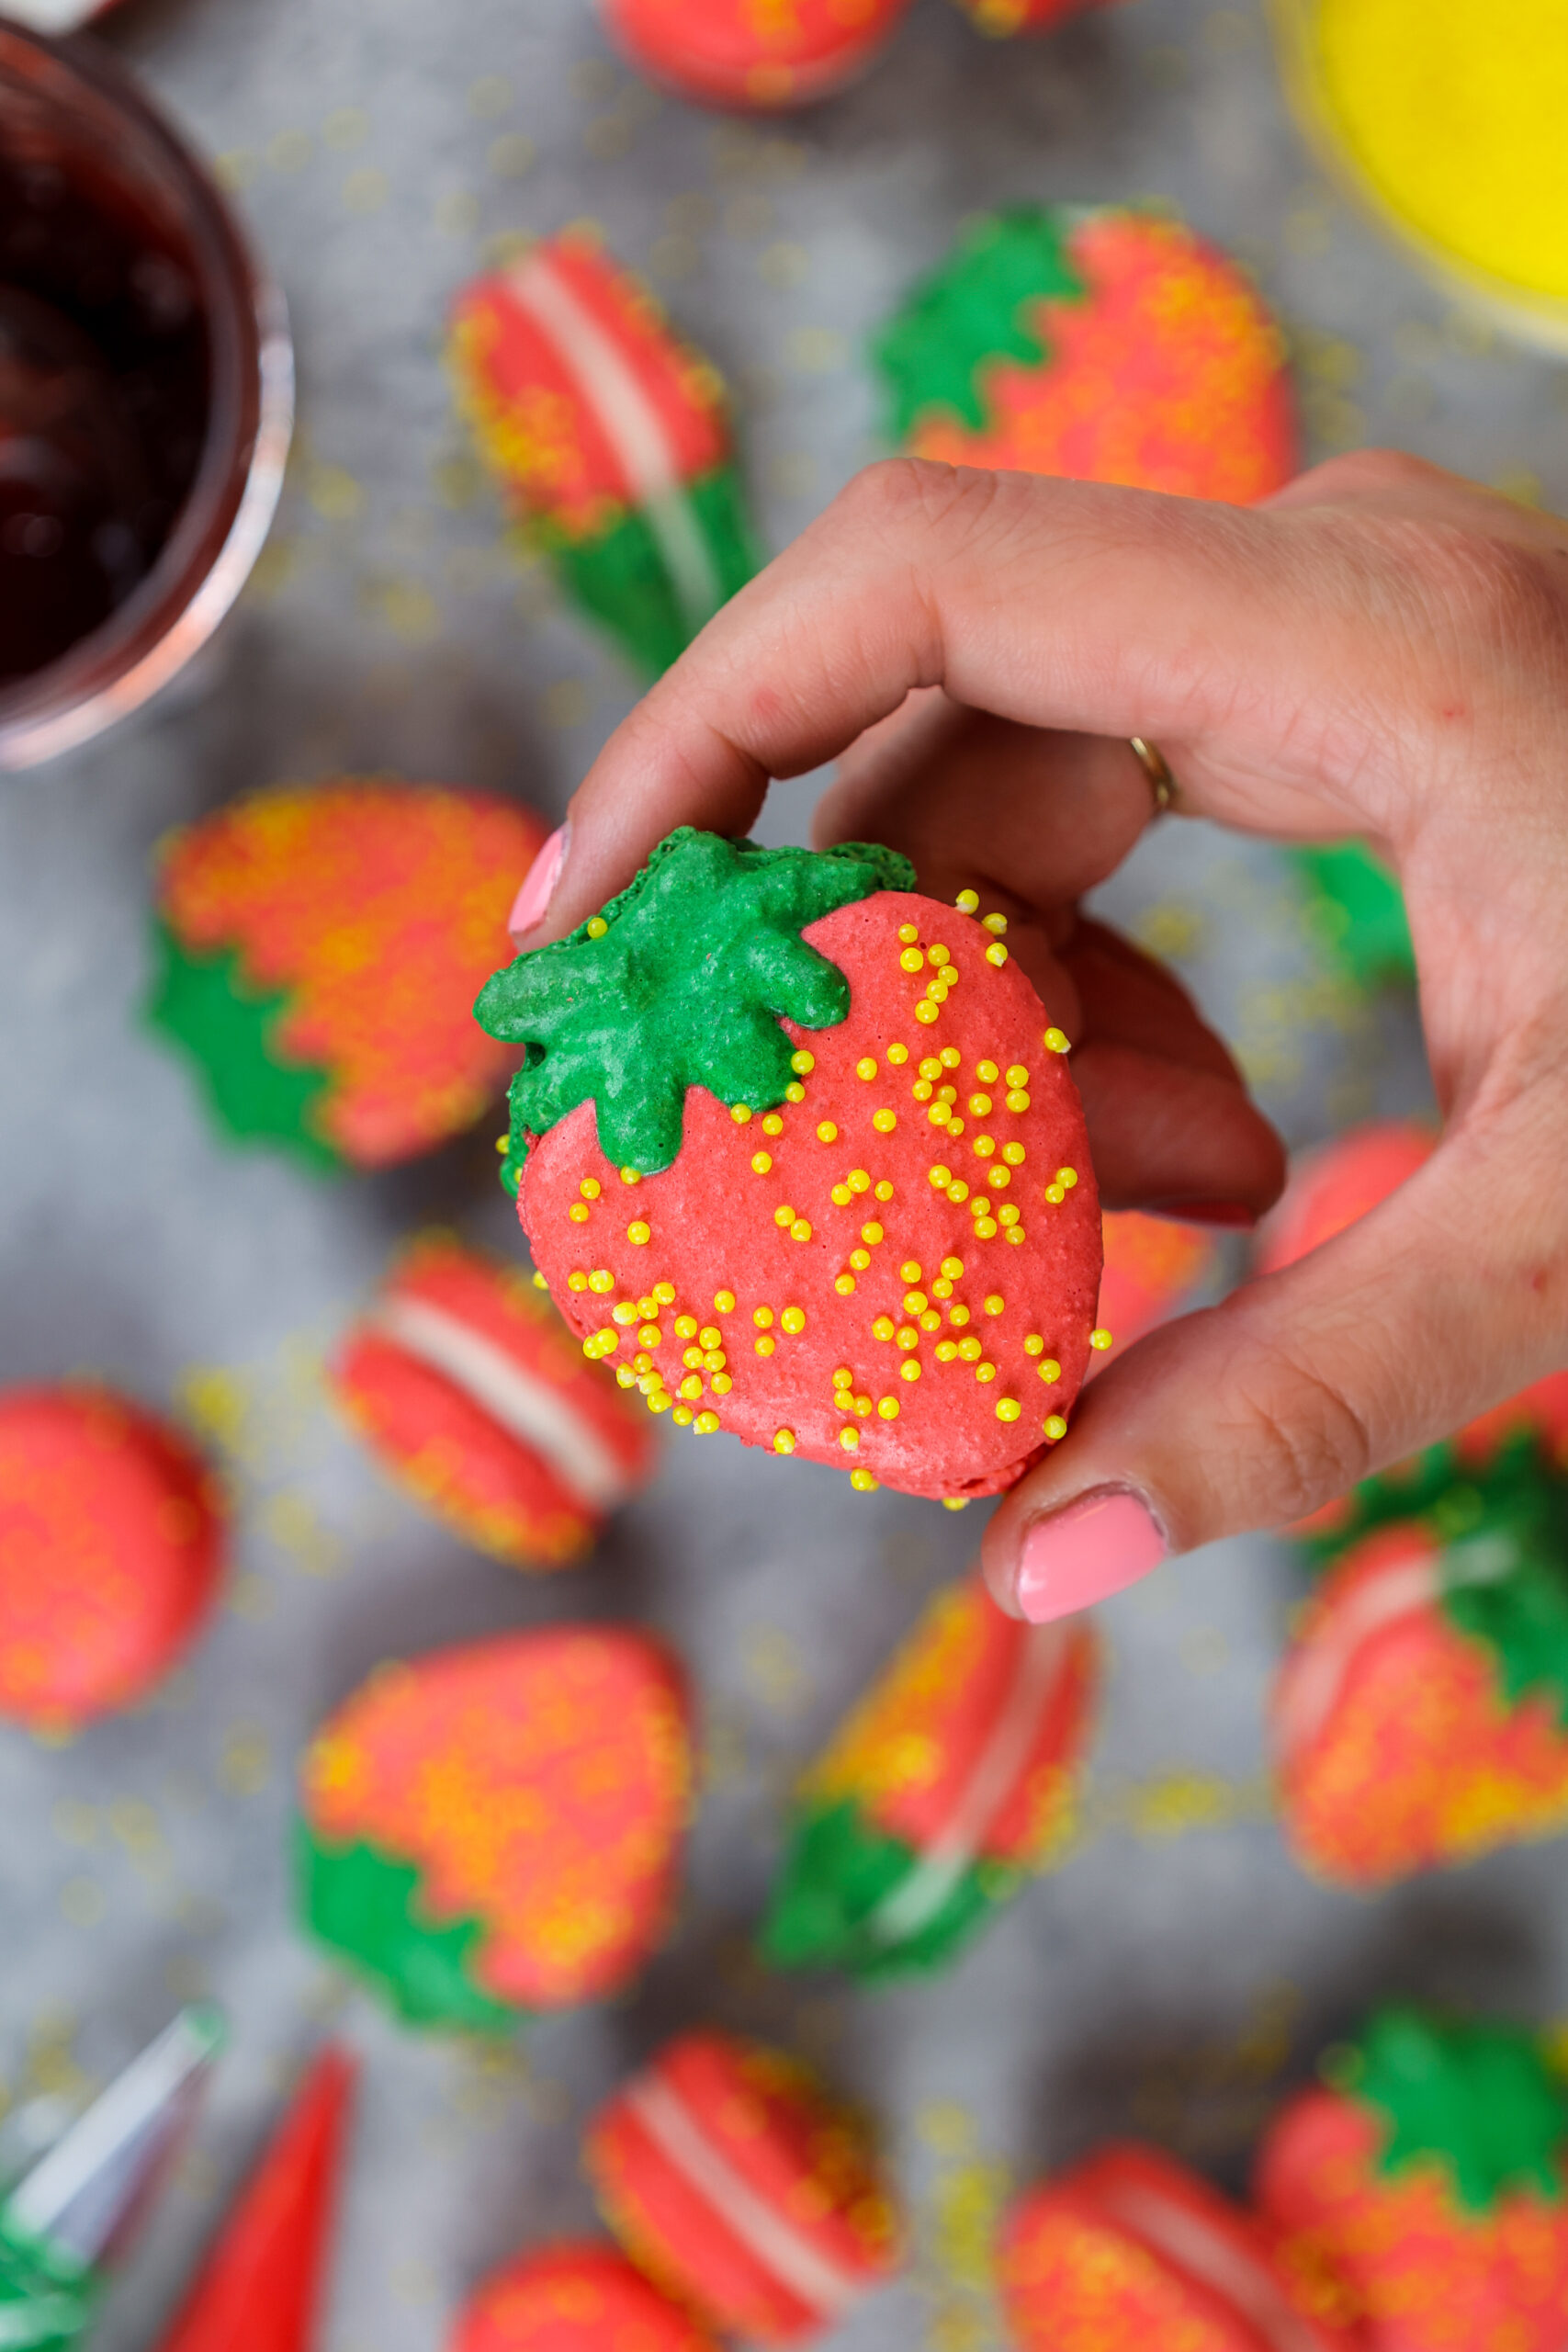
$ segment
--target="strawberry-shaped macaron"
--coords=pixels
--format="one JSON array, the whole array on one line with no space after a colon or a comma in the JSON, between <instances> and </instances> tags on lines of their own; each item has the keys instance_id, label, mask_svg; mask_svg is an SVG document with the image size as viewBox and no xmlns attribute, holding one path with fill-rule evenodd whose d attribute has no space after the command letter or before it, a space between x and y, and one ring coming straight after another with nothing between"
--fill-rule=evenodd
<instances>
[{"instance_id":1,"label":"strawberry-shaped macaron","mask_svg":"<svg viewBox=\"0 0 1568 2352\"><path fill-rule=\"evenodd\" d=\"M827 95L859 74L890 38L909 0L599 0L607 28L635 68L700 104L753 111L774 111L806 104Z\"/></svg>"},{"instance_id":2,"label":"strawberry-shaped macaron","mask_svg":"<svg viewBox=\"0 0 1568 2352\"><path fill-rule=\"evenodd\" d=\"M1196 1226L1135 1211L1108 1212L1101 1220L1104 1260L1099 1306L1100 1323L1112 1334L1112 1348L1096 1363L1095 1370L1184 1308L1195 1294L1215 1275L1219 1257L1212 1233Z\"/></svg>"},{"instance_id":3,"label":"strawberry-shaped macaron","mask_svg":"<svg viewBox=\"0 0 1568 2352\"><path fill-rule=\"evenodd\" d=\"M1281 2252L1337 2278L1345 2306L1359 2316L1364 2352L1560 2352L1568 2338L1568 2098L1541 2039L1502 2022L1443 2018L1404 2005L1375 2013L1353 2042L1325 2061L1324 2084L1292 2099L1269 2131L1256 2167L1255 2201L1282 2239Z\"/></svg>"},{"instance_id":4,"label":"strawberry-shaped macaron","mask_svg":"<svg viewBox=\"0 0 1568 2352\"><path fill-rule=\"evenodd\" d=\"M1100 1266L1100 1216L1081 1112L1058 1031L1001 939L1005 917L976 919L970 891L955 910L917 894L908 863L882 849L772 850L682 829L666 839L626 891L566 939L520 958L484 989L479 1018L527 1057L513 1086L509 1163L536 1262L588 1349L679 1424L850 1468L853 1480L957 1501L1006 1488L1060 1435L1093 1347L1107 1343L1093 1319Z\"/></svg>"},{"instance_id":5,"label":"strawberry-shaped macaron","mask_svg":"<svg viewBox=\"0 0 1568 2352\"><path fill-rule=\"evenodd\" d=\"M174 833L159 851L152 1022L195 1058L211 1110L231 1136L277 1141L315 1167L378 1169L427 1151L471 1125L504 1086L510 1059L472 1021L472 992L508 942L507 919L517 886L542 843L545 829L529 810L496 797L376 778L344 778L313 787L281 786L236 802Z\"/></svg>"},{"instance_id":6,"label":"strawberry-shaped macaron","mask_svg":"<svg viewBox=\"0 0 1568 2352\"><path fill-rule=\"evenodd\" d=\"M607 1517L652 1474L656 1445L639 1401L622 1396L606 1368L588 1361L531 1278L442 1234L431 1234L401 1252L388 1280L337 1353L329 1376L338 1404L403 1486L477 1547L522 1566L549 1569L573 1562L590 1546Z\"/></svg>"},{"instance_id":7,"label":"strawberry-shaped macaron","mask_svg":"<svg viewBox=\"0 0 1568 2352\"><path fill-rule=\"evenodd\" d=\"M197 1633L216 1596L222 1566L226 1514L217 1482L186 1439L141 1407L106 1389L83 1385L0 1391L0 1713L44 1732L61 1732L136 1702L172 1669Z\"/></svg>"},{"instance_id":8,"label":"strawberry-shaped macaron","mask_svg":"<svg viewBox=\"0 0 1568 2352\"><path fill-rule=\"evenodd\" d=\"M1280 488L1295 471L1295 428L1280 331L1243 271L1217 249L1167 217L1115 208L1019 208L984 219L933 273L919 283L875 342L874 354L887 389L892 437L914 454L952 463L1113 483L1245 504Z\"/></svg>"},{"instance_id":9,"label":"strawberry-shaped macaron","mask_svg":"<svg viewBox=\"0 0 1568 2352\"><path fill-rule=\"evenodd\" d=\"M900 2257L898 2218L859 2126L795 2060L772 2049L705 2029L679 2035L620 2088L589 2126L583 2157L606 2221L641 2267L711 2326L756 2345L802 2345L837 2324L865 2293L892 2274Z\"/></svg>"},{"instance_id":10,"label":"strawberry-shaped macaron","mask_svg":"<svg viewBox=\"0 0 1568 2352\"><path fill-rule=\"evenodd\" d=\"M1327 2298L1303 2265L1279 2260L1268 2232L1187 2168L1151 2147L1114 2144L1023 2195L1006 2217L998 2249L999 2285L1017 2352L1364 2352L1357 2338L1338 2325Z\"/></svg>"},{"instance_id":11,"label":"strawberry-shaped macaron","mask_svg":"<svg viewBox=\"0 0 1568 2352\"><path fill-rule=\"evenodd\" d=\"M535 244L522 258L469 284L458 298L452 321L451 361L460 405L514 517L549 559L566 594L615 637L631 660L651 674L663 671L759 563L736 469L724 386L713 366L677 338L651 292L581 231Z\"/></svg>"},{"instance_id":12,"label":"strawberry-shaped macaron","mask_svg":"<svg viewBox=\"0 0 1568 2352\"><path fill-rule=\"evenodd\" d=\"M838 1967L868 1980L939 1966L951 1959L1018 1890L1029 1874L1047 1868L1069 1840L1097 1679L1097 1641L1082 1618L1035 1628L1002 1615L976 1573L942 1592L805 1779L795 1803L788 1852L763 1934L764 1955L782 1967Z\"/></svg>"},{"instance_id":13,"label":"strawberry-shaped macaron","mask_svg":"<svg viewBox=\"0 0 1568 2352\"><path fill-rule=\"evenodd\" d=\"M608 2246L590 2242L556 2245L518 2257L485 2279L460 2311L446 2352L716 2352L716 2341L687 2312L662 2293L626 2257Z\"/></svg>"},{"instance_id":14,"label":"strawberry-shaped macaron","mask_svg":"<svg viewBox=\"0 0 1568 2352\"><path fill-rule=\"evenodd\" d=\"M1371 1885L1568 1827L1568 1487L1525 1435L1486 1462L1466 1463L1444 1447L1356 1490L1350 1521L1314 1544L1333 1564L1304 1609L1276 1683L1269 1710L1283 1822L1297 1855L1318 1873L1350 1884Z\"/></svg>"},{"instance_id":15,"label":"strawberry-shaped macaron","mask_svg":"<svg viewBox=\"0 0 1568 2352\"><path fill-rule=\"evenodd\" d=\"M633 1977L665 1932L693 1786L686 1700L679 1668L658 1642L626 1628L569 1625L504 1635L381 1668L340 1708L318 1735L304 1761L299 1858L306 1917L317 1935L375 1985L408 2022L505 2031L525 2013L564 2007L611 1995Z\"/></svg>"}]
</instances>

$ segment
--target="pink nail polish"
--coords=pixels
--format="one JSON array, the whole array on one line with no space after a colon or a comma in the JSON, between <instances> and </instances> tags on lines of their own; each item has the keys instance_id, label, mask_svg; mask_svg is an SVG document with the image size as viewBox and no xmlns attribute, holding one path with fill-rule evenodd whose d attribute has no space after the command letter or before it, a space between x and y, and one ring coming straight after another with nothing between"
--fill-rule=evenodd
<instances>
[{"instance_id":1,"label":"pink nail polish","mask_svg":"<svg viewBox=\"0 0 1568 2352\"><path fill-rule=\"evenodd\" d=\"M508 919L508 929L514 944L521 947L525 935L544 918L560 876L569 845L570 822L557 829L544 843L519 888Z\"/></svg>"},{"instance_id":2,"label":"pink nail polish","mask_svg":"<svg viewBox=\"0 0 1568 2352\"><path fill-rule=\"evenodd\" d=\"M1142 1577L1166 1558L1168 1545L1145 1504L1128 1488L1107 1488L1089 1493L1058 1511L1032 1522L1022 1543L1016 1588L1018 1603L1026 1619L1038 1624L1085 1609Z\"/></svg>"}]
</instances>

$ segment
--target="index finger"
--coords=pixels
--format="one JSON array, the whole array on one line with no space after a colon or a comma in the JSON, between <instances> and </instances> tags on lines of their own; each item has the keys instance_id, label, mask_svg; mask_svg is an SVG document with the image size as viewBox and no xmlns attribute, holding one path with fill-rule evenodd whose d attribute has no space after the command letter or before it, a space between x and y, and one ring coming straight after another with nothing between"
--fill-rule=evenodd
<instances>
[{"instance_id":1,"label":"index finger","mask_svg":"<svg viewBox=\"0 0 1568 2352\"><path fill-rule=\"evenodd\" d=\"M621 887L663 835L683 822L734 835L749 830L773 777L797 775L835 755L921 686L942 684L956 701L1029 724L1099 736L1151 736L1179 757L1184 807L1241 825L1302 838L1386 830L1401 754L1420 731L1419 694L1402 696L1395 645L1414 662L1439 634L1421 566L1411 561L1408 518L1397 518L1387 562L1345 560L1333 512L1312 503L1249 512L1127 489L896 459L864 471L794 545L724 609L611 739L573 801L571 852L537 943L566 932Z\"/></svg>"}]
</instances>

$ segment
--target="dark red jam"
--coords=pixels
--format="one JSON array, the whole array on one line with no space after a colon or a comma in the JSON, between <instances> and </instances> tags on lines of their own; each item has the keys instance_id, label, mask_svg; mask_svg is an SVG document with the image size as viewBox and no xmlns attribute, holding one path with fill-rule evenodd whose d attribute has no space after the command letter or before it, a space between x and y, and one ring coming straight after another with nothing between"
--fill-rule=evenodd
<instances>
[{"instance_id":1,"label":"dark red jam","mask_svg":"<svg viewBox=\"0 0 1568 2352\"><path fill-rule=\"evenodd\" d=\"M194 278L170 241L89 165L0 155L0 685L45 668L100 625L138 588L166 541L197 471L209 413L209 341Z\"/></svg>"}]
</instances>

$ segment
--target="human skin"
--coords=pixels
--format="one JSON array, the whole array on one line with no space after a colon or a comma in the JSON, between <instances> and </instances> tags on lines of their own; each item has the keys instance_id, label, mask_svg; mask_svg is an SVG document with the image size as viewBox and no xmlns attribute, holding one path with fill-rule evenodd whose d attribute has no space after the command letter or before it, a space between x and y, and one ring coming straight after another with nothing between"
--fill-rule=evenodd
<instances>
[{"instance_id":1,"label":"human skin","mask_svg":"<svg viewBox=\"0 0 1568 2352\"><path fill-rule=\"evenodd\" d=\"M1009 944L1071 1039L1104 1203L1251 1223L1280 1192L1283 1154L1226 1053L1170 974L1079 910L1155 818L1150 786L1126 739L1156 741L1179 784L1176 810L1285 842L1365 836L1402 876L1419 967L1421 1017L1445 1134L1438 1151L1393 1198L1308 1257L1141 1340L1089 1387L1066 1438L1008 1497L985 1532L986 1575L1003 1606L1044 1617L1083 1602L1082 1537L1054 1516L1110 1491L1131 1504L1099 1591L1214 1537L1291 1521L1568 1361L1568 526L1403 456L1365 452L1320 468L1250 511L1109 487L897 460L871 469L717 616L614 735L572 801L569 842L546 912L522 937L530 949L567 932L615 892L675 825L746 833L773 777L840 763L814 821L817 842L874 838L908 854L934 898L971 888L1010 915Z\"/></svg>"}]
</instances>

